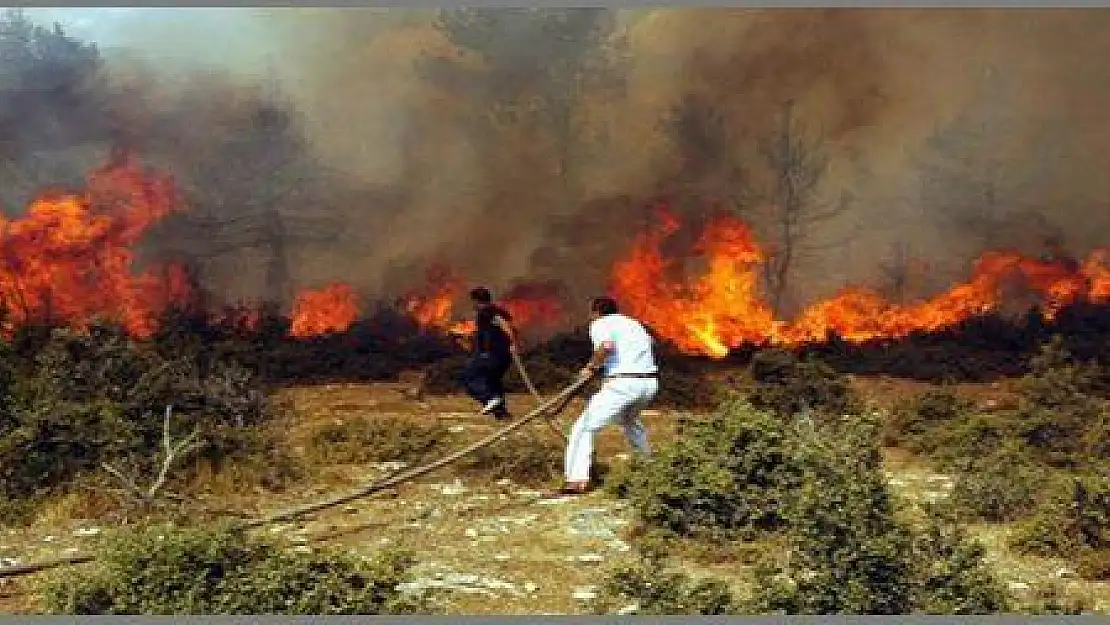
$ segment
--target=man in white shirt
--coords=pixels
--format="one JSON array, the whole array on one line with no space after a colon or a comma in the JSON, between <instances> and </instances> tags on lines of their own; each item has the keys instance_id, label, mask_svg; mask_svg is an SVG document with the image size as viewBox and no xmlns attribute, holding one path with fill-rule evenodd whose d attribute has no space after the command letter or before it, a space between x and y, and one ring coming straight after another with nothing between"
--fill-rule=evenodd
<instances>
[{"instance_id":1,"label":"man in white shirt","mask_svg":"<svg viewBox=\"0 0 1110 625\"><path fill-rule=\"evenodd\" d=\"M617 303L610 297L597 297L591 303L589 332L594 349L593 357L579 373L580 379L587 379L600 370L605 380L599 391L591 397L584 411L572 427L567 446L565 461L565 485L557 494L579 494L586 491L589 485L595 433L607 425L620 424L634 450L642 454L650 453L646 430L639 414L654 398L658 391L657 366L654 355L652 337L639 321L619 313Z\"/></svg>"}]
</instances>

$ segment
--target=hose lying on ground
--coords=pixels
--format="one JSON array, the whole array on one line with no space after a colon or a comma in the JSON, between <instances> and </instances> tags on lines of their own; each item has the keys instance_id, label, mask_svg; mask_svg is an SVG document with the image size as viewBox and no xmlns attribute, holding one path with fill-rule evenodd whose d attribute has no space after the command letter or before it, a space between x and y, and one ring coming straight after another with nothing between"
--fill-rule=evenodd
<instances>
[{"instance_id":1,"label":"hose lying on ground","mask_svg":"<svg viewBox=\"0 0 1110 625\"><path fill-rule=\"evenodd\" d=\"M556 395L540 404L526 415L484 438L466 447L426 465L403 471L337 496L321 501L299 506L246 523L242 527L252 529L341 505L397 486L432 472L490 445L542 415L556 414L564 409L588 380L579 378ZM72 555L54 559L0 568L0 579L22 576L70 565L92 562L96 558L91 555Z\"/></svg>"}]
</instances>

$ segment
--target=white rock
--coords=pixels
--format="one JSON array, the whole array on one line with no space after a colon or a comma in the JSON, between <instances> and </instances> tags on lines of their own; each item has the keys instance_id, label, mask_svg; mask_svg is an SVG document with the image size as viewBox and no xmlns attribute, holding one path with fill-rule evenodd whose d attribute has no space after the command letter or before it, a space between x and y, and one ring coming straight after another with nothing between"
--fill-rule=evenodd
<instances>
[{"instance_id":1,"label":"white rock","mask_svg":"<svg viewBox=\"0 0 1110 625\"><path fill-rule=\"evenodd\" d=\"M476 529L472 528L468 528L465 530L465 534L467 537L474 538L478 536L478 532Z\"/></svg>"},{"instance_id":2,"label":"white rock","mask_svg":"<svg viewBox=\"0 0 1110 625\"><path fill-rule=\"evenodd\" d=\"M572 593L572 598L581 601L587 601L595 599L598 597L596 587L590 586L585 587L577 587Z\"/></svg>"},{"instance_id":3,"label":"white rock","mask_svg":"<svg viewBox=\"0 0 1110 625\"><path fill-rule=\"evenodd\" d=\"M594 563L598 563L604 561L604 557L599 554L592 553L588 553L577 556L577 560L581 562Z\"/></svg>"},{"instance_id":4,"label":"white rock","mask_svg":"<svg viewBox=\"0 0 1110 625\"><path fill-rule=\"evenodd\" d=\"M72 555L77 553L81 550L75 547L70 547L63 550L63 553L67 555Z\"/></svg>"},{"instance_id":5,"label":"white rock","mask_svg":"<svg viewBox=\"0 0 1110 625\"><path fill-rule=\"evenodd\" d=\"M465 431L466 427L462 425L453 425L448 428L449 432L454 433L461 433Z\"/></svg>"},{"instance_id":6,"label":"white rock","mask_svg":"<svg viewBox=\"0 0 1110 625\"><path fill-rule=\"evenodd\" d=\"M1070 578L1074 578L1076 574L1075 570L1067 567L1062 567L1055 572L1055 577L1063 579Z\"/></svg>"},{"instance_id":7,"label":"white rock","mask_svg":"<svg viewBox=\"0 0 1110 625\"><path fill-rule=\"evenodd\" d=\"M536 502L538 506L539 505L549 506L554 505L561 505L569 502L571 498L555 498L553 499L542 499Z\"/></svg>"},{"instance_id":8,"label":"white rock","mask_svg":"<svg viewBox=\"0 0 1110 625\"><path fill-rule=\"evenodd\" d=\"M300 545L293 548L293 551L299 553L311 553L312 549L305 545Z\"/></svg>"},{"instance_id":9,"label":"white rock","mask_svg":"<svg viewBox=\"0 0 1110 625\"><path fill-rule=\"evenodd\" d=\"M619 453L614 456L617 460L626 461L630 460L631 456L631 455L627 453Z\"/></svg>"},{"instance_id":10,"label":"white rock","mask_svg":"<svg viewBox=\"0 0 1110 625\"><path fill-rule=\"evenodd\" d=\"M0 558L0 566L6 567L18 565L22 563L21 559L15 558Z\"/></svg>"},{"instance_id":11,"label":"white rock","mask_svg":"<svg viewBox=\"0 0 1110 625\"><path fill-rule=\"evenodd\" d=\"M42 542L46 542L49 543L54 541L55 537L51 535L47 535L49 536L45 536L42 538Z\"/></svg>"},{"instance_id":12,"label":"white rock","mask_svg":"<svg viewBox=\"0 0 1110 625\"><path fill-rule=\"evenodd\" d=\"M636 613L641 607L639 603L633 603L625 606L618 610L618 615L631 615Z\"/></svg>"},{"instance_id":13,"label":"white rock","mask_svg":"<svg viewBox=\"0 0 1110 625\"><path fill-rule=\"evenodd\" d=\"M460 481L456 480L456 482L452 484L443 487L441 491L444 495L452 496L464 494L469 490Z\"/></svg>"},{"instance_id":14,"label":"white rock","mask_svg":"<svg viewBox=\"0 0 1110 625\"><path fill-rule=\"evenodd\" d=\"M99 535L101 532L101 528L91 527L86 528L79 528L73 532L74 536L82 537Z\"/></svg>"},{"instance_id":15,"label":"white rock","mask_svg":"<svg viewBox=\"0 0 1110 625\"><path fill-rule=\"evenodd\" d=\"M506 553L499 553L493 556L495 560L504 562L510 560L511 558L510 554Z\"/></svg>"},{"instance_id":16,"label":"white rock","mask_svg":"<svg viewBox=\"0 0 1110 625\"><path fill-rule=\"evenodd\" d=\"M512 480L507 478L502 478L496 482L497 485L502 486L508 486L512 484Z\"/></svg>"},{"instance_id":17,"label":"white rock","mask_svg":"<svg viewBox=\"0 0 1110 625\"><path fill-rule=\"evenodd\" d=\"M520 491L515 491L511 494L518 496L523 497L540 497L544 493L537 491L522 490Z\"/></svg>"},{"instance_id":18,"label":"white rock","mask_svg":"<svg viewBox=\"0 0 1110 625\"><path fill-rule=\"evenodd\" d=\"M608 542L607 545L609 548L619 552L627 552L631 550L631 546L627 543L619 539L615 539Z\"/></svg>"},{"instance_id":19,"label":"white rock","mask_svg":"<svg viewBox=\"0 0 1110 625\"><path fill-rule=\"evenodd\" d=\"M1030 588L1029 584L1022 582L1009 582L1008 586L1011 591L1020 591L1027 590Z\"/></svg>"},{"instance_id":20,"label":"white rock","mask_svg":"<svg viewBox=\"0 0 1110 625\"><path fill-rule=\"evenodd\" d=\"M524 591L531 594L535 593L539 589L538 585L532 582L526 582L523 586Z\"/></svg>"}]
</instances>

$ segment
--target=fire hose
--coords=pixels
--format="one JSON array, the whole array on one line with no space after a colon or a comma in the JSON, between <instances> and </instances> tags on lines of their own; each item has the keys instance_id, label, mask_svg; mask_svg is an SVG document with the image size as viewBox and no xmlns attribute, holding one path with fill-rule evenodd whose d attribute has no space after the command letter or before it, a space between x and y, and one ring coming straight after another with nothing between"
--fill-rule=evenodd
<instances>
[{"instance_id":1,"label":"fire hose","mask_svg":"<svg viewBox=\"0 0 1110 625\"><path fill-rule=\"evenodd\" d=\"M585 378L578 378L556 395L543 402L522 418L509 424L477 442L426 465L395 473L385 478L328 499L299 506L245 523L241 527L245 529L254 529L334 507L393 488L439 469L496 442L540 416L552 416L563 411L580 389L589 381ZM4 567L0 567L0 579L18 577L65 566L93 562L95 555L72 555L54 559Z\"/></svg>"},{"instance_id":2,"label":"fire hose","mask_svg":"<svg viewBox=\"0 0 1110 625\"><path fill-rule=\"evenodd\" d=\"M511 355L521 377L530 392L536 400L542 402L542 398L530 378L517 350L512 348ZM555 414L549 414L545 420L551 430L563 440L564 444L569 443L566 435L555 425L554 418Z\"/></svg>"}]
</instances>

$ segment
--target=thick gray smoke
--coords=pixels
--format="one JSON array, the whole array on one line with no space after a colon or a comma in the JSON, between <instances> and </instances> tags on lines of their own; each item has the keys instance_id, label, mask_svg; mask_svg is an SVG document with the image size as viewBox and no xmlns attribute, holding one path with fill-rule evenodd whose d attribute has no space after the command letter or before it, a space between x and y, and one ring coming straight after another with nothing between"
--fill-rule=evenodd
<instances>
[{"instance_id":1,"label":"thick gray smoke","mask_svg":"<svg viewBox=\"0 0 1110 625\"><path fill-rule=\"evenodd\" d=\"M1014 246L1036 254L1050 238L1075 255L1106 242L1103 199L1107 194L1109 88L1110 15L1091 11L663 10L618 13L605 52L620 89L576 85L568 111L576 122L572 144L561 146L542 125L502 123L495 132L482 123L499 97L552 93L552 87L523 76L537 58L553 69L567 59L568 52L502 24L491 60L463 54L435 28L432 13L381 9L135 9L107 15L103 10L66 9L42 16L69 23L71 33L98 41L109 60L139 57L176 99L200 69L229 71L221 85L274 80L302 113L312 150L332 172L298 215L326 215L345 224L336 243L290 249L291 271L300 285L339 278L375 295L419 282L426 264L441 259L472 280L504 286L516 278L560 278L584 292L602 287L608 264L632 240L631 222L654 197L721 199L737 191L752 159L754 140L775 130L784 100L794 100L807 130L824 136L832 163L823 190L830 197L849 189L854 198L842 215L809 231L810 255L799 259L794 280L800 301L825 294L848 281L881 279L876 270L896 244L929 262L944 281L957 278L985 246ZM691 126L666 125L682 102L695 102L716 121L706 143ZM456 67L451 79L430 79L429 59L445 59ZM752 215L759 233L772 238L775 230ZM557 168L559 154L569 155L570 174ZM239 290L225 272L223 291Z\"/></svg>"}]
</instances>

